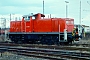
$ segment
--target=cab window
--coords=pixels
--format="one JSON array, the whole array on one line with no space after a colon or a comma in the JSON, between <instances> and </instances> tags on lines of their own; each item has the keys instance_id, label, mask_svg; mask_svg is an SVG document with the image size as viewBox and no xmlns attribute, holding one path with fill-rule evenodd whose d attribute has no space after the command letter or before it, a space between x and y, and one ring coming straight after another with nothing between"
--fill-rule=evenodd
<instances>
[{"instance_id":1,"label":"cab window","mask_svg":"<svg viewBox=\"0 0 90 60\"><path fill-rule=\"evenodd\" d=\"M30 16L26 16L25 18L24 16L24 20L28 21L29 19L30 21Z\"/></svg>"}]
</instances>

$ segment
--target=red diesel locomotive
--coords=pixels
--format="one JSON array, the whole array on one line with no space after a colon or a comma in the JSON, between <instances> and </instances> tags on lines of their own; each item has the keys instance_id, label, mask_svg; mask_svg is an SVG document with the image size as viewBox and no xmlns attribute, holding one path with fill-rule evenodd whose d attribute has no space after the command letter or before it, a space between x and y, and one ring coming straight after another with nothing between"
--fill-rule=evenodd
<instances>
[{"instance_id":1,"label":"red diesel locomotive","mask_svg":"<svg viewBox=\"0 0 90 60\"><path fill-rule=\"evenodd\" d=\"M35 44L33 43L48 44L61 44L63 43L68 44L72 42L73 40L72 32L74 27L74 19L66 18L68 19L64 18L46 18L48 19L44 18L40 18L43 17L45 17L45 15L38 13L39 14L31 15L33 16L27 15L23 16L22 20L20 21L11 21L10 24L10 29L9 38L10 38L12 42L17 43L30 43ZM32 17L35 17L35 19L32 19Z\"/></svg>"}]
</instances>

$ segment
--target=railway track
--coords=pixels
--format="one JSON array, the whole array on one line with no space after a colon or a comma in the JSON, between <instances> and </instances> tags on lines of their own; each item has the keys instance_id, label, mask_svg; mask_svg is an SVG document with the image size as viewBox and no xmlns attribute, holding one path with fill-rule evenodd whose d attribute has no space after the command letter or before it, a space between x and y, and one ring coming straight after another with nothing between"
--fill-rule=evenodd
<instances>
[{"instance_id":1,"label":"railway track","mask_svg":"<svg viewBox=\"0 0 90 60\"><path fill-rule=\"evenodd\" d=\"M18 47L24 47L37 48L43 48L52 49L56 49L69 50L75 50L82 51L86 51L90 52L90 47L88 47L90 44L79 44L81 45L77 44L67 45L68 46L64 45L59 45L61 46L53 45L44 45L32 44L18 44L6 43L0 43L0 46L18 46L16 47L20 46Z\"/></svg>"},{"instance_id":2,"label":"railway track","mask_svg":"<svg viewBox=\"0 0 90 60\"><path fill-rule=\"evenodd\" d=\"M85 53L83 52L73 51L67 50L53 49L37 48L33 48L25 47L19 47L5 46L0 46L0 51L3 52L1 51L6 51L14 53L19 55L23 55L33 57L43 58L47 59L60 60L74 59L75 59L78 60L76 59L81 60L90 60L90 52Z\"/></svg>"}]
</instances>

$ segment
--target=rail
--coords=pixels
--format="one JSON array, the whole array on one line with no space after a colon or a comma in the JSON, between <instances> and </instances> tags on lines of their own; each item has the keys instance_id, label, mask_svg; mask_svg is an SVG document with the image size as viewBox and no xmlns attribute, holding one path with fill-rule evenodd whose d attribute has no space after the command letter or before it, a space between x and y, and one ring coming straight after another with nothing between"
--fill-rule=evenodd
<instances>
[{"instance_id":1,"label":"rail","mask_svg":"<svg viewBox=\"0 0 90 60\"><path fill-rule=\"evenodd\" d=\"M90 53L90 44L78 44L66 45L68 46L64 45L59 45L61 46L53 45L44 45L32 44L18 44L6 43L0 43L0 46L14 46L19 47L17 46L21 47L19 46L24 47L37 48L43 48L52 49L56 49L69 50L74 50L85 51L89 51Z\"/></svg>"},{"instance_id":2,"label":"rail","mask_svg":"<svg viewBox=\"0 0 90 60\"><path fill-rule=\"evenodd\" d=\"M3 52L1 51L6 51L14 53L20 55L30 56L35 57L48 59L52 59L56 60L54 59L61 60L73 59L86 60L90 60L90 52L85 52L85 54L82 50L82 52L78 51L67 50L57 49L53 49L41 48L37 48L23 47L19 47L5 46L0 46L0 51Z\"/></svg>"}]
</instances>

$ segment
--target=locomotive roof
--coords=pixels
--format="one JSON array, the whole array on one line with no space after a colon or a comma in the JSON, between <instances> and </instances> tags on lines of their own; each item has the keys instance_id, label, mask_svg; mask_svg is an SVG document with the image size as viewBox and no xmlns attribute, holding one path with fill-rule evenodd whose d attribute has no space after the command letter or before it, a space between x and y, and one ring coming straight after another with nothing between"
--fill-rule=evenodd
<instances>
[{"instance_id":1,"label":"locomotive roof","mask_svg":"<svg viewBox=\"0 0 90 60\"><path fill-rule=\"evenodd\" d=\"M45 17L44 13L43 15L42 13L41 16L41 17ZM37 13L39 14L32 15L35 16L36 16L41 13Z\"/></svg>"},{"instance_id":2,"label":"locomotive roof","mask_svg":"<svg viewBox=\"0 0 90 60\"><path fill-rule=\"evenodd\" d=\"M36 17L34 16L39 16L37 15L41 13L37 13L37 14L32 15L34 14L24 15L21 17L27 17L28 15L28 17L32 16ZM45 17L45 15L43 14L41 14L41 17Z\"/></svg>"}]
</instances>

